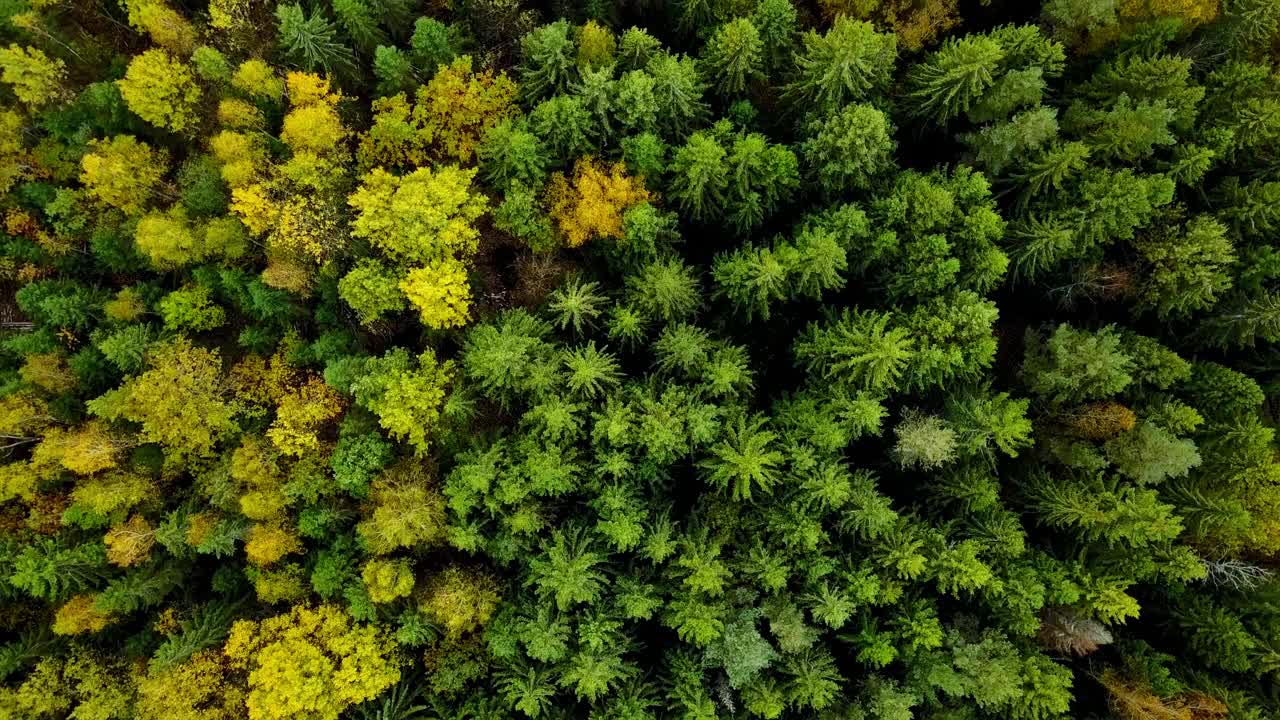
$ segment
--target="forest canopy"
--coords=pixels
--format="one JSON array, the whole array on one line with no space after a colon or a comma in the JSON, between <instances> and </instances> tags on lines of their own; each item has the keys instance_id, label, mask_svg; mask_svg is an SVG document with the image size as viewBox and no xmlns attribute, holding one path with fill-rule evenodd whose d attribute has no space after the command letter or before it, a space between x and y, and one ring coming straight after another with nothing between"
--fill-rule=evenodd
<instances>
[{"instance_id":1,"label":"forest canopy","mask_svg":"<svg viewBox=\"0 0 1280 720\"><path fill-rule=\"evenodd\" d=\"M1280 708L1280 0L0 0L0 720L1272 720Z\"/></svg>"}]
</instances>

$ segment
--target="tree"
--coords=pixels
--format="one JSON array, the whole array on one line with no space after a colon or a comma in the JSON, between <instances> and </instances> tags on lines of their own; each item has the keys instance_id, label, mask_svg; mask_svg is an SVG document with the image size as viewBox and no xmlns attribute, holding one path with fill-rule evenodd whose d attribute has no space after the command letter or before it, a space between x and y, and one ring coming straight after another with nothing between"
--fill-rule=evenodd
<instances>
[{"instance_id":1,"label":"tree","mask_svg":"<svg viewBox=\"0 0 1280 720\"><path fill-rule=\"evenodd\" d=\"M727 152L714 137L700 132L691 136L684 146L677 150L671 164L672 179L670 183L670 193L679 202L682 209L695 219L709 218L719 211L728 183Z\"/></svg>"},{"instance_id":2,"label":"tree","mask_svg":"<svg viewBox=\"0 0 1280 720\"><path fill-rule=\"evenodd\" d=\"M600 135L589 110L581 98L570 95L554 96L538 104L528 116L529 127L547 147L554 164L564 166L590 153L595 145L594 138Z\"/></svg>"},{"instance_id":3,"label":"tree","mask_svg":"<svg viewBox=\"0 0 1280 720\"><path fill-rule=\"evenodd\" d=\"M164 151L158 151L128 135L119 135L106 141L96 140L90 143L89 150L81 160L82 173L80 179L91 195L104 204L122 210L131 215L140 215L147 209L167 170L168 158Z\"/></svg>"},{"instance_id":4,"label":"tree","mask_svg":"<svg viewBox=\"0 0 1280 720\"><path fill-rule=\"evenodd\" d=\"M512 186L517 183L524 187L539 185L545 177L550 157L539 137L521 125L508 121L503 121L489 130L477 151L482 171L490 184L505 191L508 199L513 195Z\"/></svg>"},{"instance_id":5,"label":"tree","mask_svg":"<svg viewBox=\"0 0 1280 720\"><path fill-rule=\"evenodd\" d=\"M152 212L139 219L135 233L135 241L138 248L155 267L162 269L178 268L204 259L207 254L196 230L192 226L184 208L175 207L166 213Z\"/></svg>"},{"instance_id":6,"label":"tree","mask_svg":"<svg viewBox=\"0 0 1280 720\"><path fill-rule=\"evenodd\" d=\"M445 166L437 170L421 168L399 178L379 168L366 175L360 187L348 197L348 204L358 212L351 226L353 234L367 239L378 249L399 262L426 263L449 257L469 257L475 250L480 233L471 224L485 212L486 198L473 192L470 185L477 171Z\"/></svg>"},{"instance_id":7,"label":"tree","mask_svg":"<svg viewBox=\"0 0 1280 720\"><path fill-rule=\"evenodd\" d=\"M429 446L429 434L435 430L439 422L441 408L445 399L445 387L450 381L453 371L453 362L438 362L434 353L428 349L412 360L407 351L397 348L378 358L371 358L365 361L363 371L351 385L351 393L359 404L377 416L381 426L395 438L409 442L418 454L425 454Z\"/></svg>"},{"instance_id":8,"label":"tree","mask_svg":"<svg viewBox=\"0 0 1280 720\"><path fill-rule=\"evenodd\" d=\"M34 112L51 103L65 97L66 67L61 60L49 57L37 48L12 44L7 48L0 48L0 80L12 86L15 96Z\"/></svg>"},{"instance_id":9,"label":"tree","mask_svg":"<svg viewBox=\"0 0 1280 720\"><path fill-rule=\"evenodd\" d=\"M1138 301L1139 307L1156 311L1157 317L1183 316L1212 306L1232 285L1232 279L1228 271L1237 260L1235 249L1227 234L1227 228L1215 219L1197 215L1180 228L1176 226L1153 229L1139 235L1133 244L1148 269Z\"/></svg>"},{"instance_id":10,"label":"tree","mask_svg":"<svg viewBox=\"0 0 1280 720\"><path fill-rule=\"evenodd\" d=\"M326 74L343 74L353 71L356 64L352 50L338 39L336 27L319 11L313 10L309 18L301 4L279 4L276 8L278 40L280 46L290 58L308 70L322 69Z\"/></svg>"},{"instance_id":11,"label":"tree","mask_svg":"<svg viewBox=\"0 0 1280 720\"><path fill-rule=\"evenodd\" d=\"M471 56L464 55L438 70L429 82L418 90L413 118L425 143L437 149L444 158L462 163L470 162L486 133L513 112L516 87L503 71L495 75L491 70L473 72Z\"/></svg>"},{"instance_id":12,"label":"tree","mask_svg":"<svg viewBox=\"0 0 1280 720\"><path fill-rule=\"evenodd\" d=\"M593 604L601 594L605 577L598 567L605 558L594 550L591 538L580 528L571 527L567 530L556 531L550 543L543 545L543 553L533 558L529 568L529 576L526 584L535 588L540 596L553 599L558 609L567 611L583 603Z\"/></svg>"},{"instance_id":13,"label":"tree","mask_svg":"<svg viewBox=\"0 0 1280 720\"><path fill-rule=\"evenodd\" d=\"M246 705L251 720L284 719L304 712L326 720L335 720L347 707L369 700L398 681L401 673L394 658L395 643L375 627L355 624L347 613L333 606L323 605L314 609L298 605L287 613L266 618L260 622L240 620L232 627L224 652L233 669L247 673L248 690Z\"/></svg>"},{"instance_id":14,"label":"tree","mask_svg":"<svg viewBox=\"0 0 1280 720\"><path fill-rule=\"evenodd\" d=\"M756 27L749 18L741 17L722 25L708 41L701 58L706 67L706 75L713 80L713 87L722 95L731 96L744 92L752 81L763 78L763 62L764 44Z\"/></svg>"},{"instance_id":15,"label":"tree","mask_svg":"<svg viewBox=\"0 0 1280 720\"><path fill-rule=\"evenodd\" d=\"M1005 56L1004 50L994 38L980 36L948 40L940 49L930 54L926 60L913 66L908 74L908 97L914 101L914 113L940 122L944 122L970 109L995 83L999 67Z\"/></svg>"},{"instance_id":16,"label":"tree","mask_svg":"<svg viewBox=\"0 0 1280 720\"><path fill-rule=\"evenodd\" d=\"M1107 398L1124 390L1132 381L1133 360L1121 347L1120 338L1113 327L1106 327L1095 333L1076 329L1066 324L1056 326L1047 338L1029 330L1026 340L1027 347L1022 369L1023 377L1032 391L1055 403L1073 403L1085 400Z\"/></svg>"},{"instance_id":17,"label":"tree","mask_svg":"<svg viewBox=\"0 0 1280 720\"><path fill-rule=\"evenodd\" d=\"M208 455L225 435L239 428L234 419L238 409L237 404L228 398L221 372L221 359L217 351L204 349L180 338L151 349L148 360L149 370L127 380L120 387L88 402L90 412L107 420L124 419L141 424L141 435L149 442L159 443L169 451L167 461L178 465L188 457Z\"/></svg>"},{"instance_id":18,"label":"tree","mask_svg":"<svg viewBox=\"0 0 1280 720\"><path fill-rule=\"evenodd\" d=\"M192 75L189 66L160 49L153 49L136 56L130 63L124 78L116 82L123 97L130 110L146 121L160 128L181 132L193 127L198 122L196 107L201 97L201 92Z\"/></svg>"},{"instance_id":19,"label":"tree","mask_svg":"<svg viewBox=\"0 0 1280 720\"><path fill-rule=\"evenodd\" d=\"M829 381L836 381L855 388L878 392L892 391L902 381L905 371L915 355L915 342L904 328L889 326L890 315L872 312L847 311L826 326L811 325L796 343L795 354L809 371Z\"/></svg>"},{"instance_id":20,"label":"tree","mask_svg":"<svg viewBox=\"0 0 1280 720\"><path fill-rule=\"evenodd\" d=\"M884 113L866 104L850 104L820 123L816 122L811 126L810 137L802 144L802 152L817 175L820 185L830 194L866 189L874 178L893 167L893 153L897 145L892 139L893 127Z\"/></svg>"},{"instance_id":21,"label":"tree","mask_svg":"<svg viewBox=\"0 0 1280 720\"><path fill-rule=\"evenodd\" d=\"M710 450L712 457L705 461L703 467L709 471L709 481L722 489L731 489L734 500L751 500L753 488L767 495L778 480L776 465L784 460L782 453L770 448L770 443L777 438L774 434L763 429L765 421L761 418L748 418L744 416L738 418L737 424L728 426L723 440Z\"/></svg>"},{"instance_id":22,"label":"tree","mask_svg":"<svg viewBox=\"0 0 1280 720\"><path fill-rule=\"evenodd\" d=\"M686 56L677 56L663 52L654 55L645 66L645 71L653 80L653 97L660 111L657 118L657 127L669 138L685 137L704 119L708 111L703 96L706 86L694 60Z\"/></svg>"},{"instance_id":23,"label":"tree","mask_svg":"<svg viewBox=\"0 0 1280 720\"><path fill-rule=\"evenodd\" d=\"M403 462L392 467L372 484L369 497L371 502L367 515L356 527L357 534L370 552L376 555L386 555L401 549L437 546L445 540L446 526L446 511L444 498L422 473L409 463Z\"/></svg>"},{"instance_id":24,"label":"tree","mask_svg":"<svg viewBox=\"0 0 1280 720\"><path fill-rule=\"evenodd\" d=\"M801 49L796 56L796 79L786 86L784 95L795 108L829 114L838 110L848 103L872 99L884 92L888 87L897 55L896 41L893 34L876 32L871 24L854 20L845 15L836 18L830 30L821 35L811 29L803 36Z\"/></svg>"},{"instance_id":25,"label":"tree","mask_svg":"<svg viewBox=\"0 0 1280 720\"><path fill-rule=\"evenodd\" d=\"M568 22L562 20L541 27L525 35L520 41L522 60L519 71L520 87L523 98L531 102L564 93L578 75L577 50L570 36L571 28Z\"/></svg>"},{"instance_id":26,"label":"tree","mask_svg":"<svg viewBox=\"0 0 1280 720\"><path fill-rule=\"evenodd\" d=\"M649 199L642 179L628 176L620 162L607 169L600 161L588 158L580 160L575 164L572 180L559 173L552 176L547 191L547 203L550 215L568 247L579 247L594 239L611 238L620 241L623 237L623 215L630 208Z\"/></svg>"},{"instance_id":27,"label":"tree","mask_svg":"<svg viewBox=\"0 0 1280 720\"><path fill-rule=\"evenodd\" d=\"M464 267L457 260L447 258L420 268L411 269L400 282L399 289L411 305L418 309L422 323L427 326L440 329L465 325L469 317L470 301L470 288Z\"/></svg>"},{"instance_id":28,"label":"tree","mask_svg":"<svg viewBox=\"0 0 1280 720\"><path fill-rule=\"evenodd\" d=\"M490 577L480 572L466 570L457 566L450 566L430 579L419 602L420 609L430 618L444 628L447 637L456 638L464 634L476 631L488 624L499 604L498 584Z\"/></svg>"}]
</instances>

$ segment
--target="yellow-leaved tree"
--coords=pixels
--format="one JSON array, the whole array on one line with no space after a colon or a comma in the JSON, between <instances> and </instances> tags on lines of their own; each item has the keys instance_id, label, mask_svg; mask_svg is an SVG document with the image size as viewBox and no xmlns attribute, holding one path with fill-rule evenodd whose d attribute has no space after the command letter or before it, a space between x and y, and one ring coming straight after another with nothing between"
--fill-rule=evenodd
<instances>
[{"instance_id":1,"label":"yellow-leaved tree","mask_svg":"<svg viewBox=\"0 0 1280 720\"><path fill-rule=\"evenodd\" d=\"M650 194L645 190L642 178L627 175L624 164L618 162L607 168L598 159L584 158L576 163L571 179L558 172L552 176L547 192L547 200L551 215L566 244L570 247L578 247L593 239L602 238L621 238L623 234L623 215L628 208L650 199Z\"/></svg>"},{"instance_id":2,"label":"yellow-leaved tree","mask_svg":"<svg viewBox=\"0 0 1280 720\"><path fill-rule=\"evenodd\" d=\"M374 626L356 624L345 611L329 604L314 608L298 605L288 613L267 618L259 622L242 620L233 625L223 651L234 669L247 672L248 693L246 703L250 720L294 720L299 717L314 720L336 720L348 707L371 699L398 681L402 673L395 655L396 642Z\"/></svg>"},{"instance_id":3,"label":"yellow-leaved tree","mask_svg":"<svg viewBox=\"0 0 1280 720\"><path fill-rule=\"evenodd\" d=\"M117 81L121 94L130 110L146 121L158 127L178 132L193 128L199 122L196 108L201 96L201 92L188 65L161 49L151 49L132 58L123 80Z\"/></svg>"}]
</instances>

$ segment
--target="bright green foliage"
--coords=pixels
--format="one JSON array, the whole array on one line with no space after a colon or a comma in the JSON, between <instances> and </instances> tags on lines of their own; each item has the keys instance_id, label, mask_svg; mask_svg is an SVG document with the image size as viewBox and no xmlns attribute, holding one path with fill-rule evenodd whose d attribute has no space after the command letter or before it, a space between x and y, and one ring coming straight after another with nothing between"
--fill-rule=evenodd
<instances>
[{"instance_id":1,"label":"bright green foliage","mask_svg":"<svg viewBox=\"0 0 1280 720\"><path fill-rule=\"evenodd\" d=\"M415 360L404 350L398 348L379 358L371 358L365 361L361 374L351 385L351 393L359 404L377 416L382 427L394 437L408 442L420 453L425 453L429 445L429 436L439 421L441 407L445 397L445 387L452 374L452 362L440 363L432 351L423 352Z\"/></svg>"},{"instance_id":2,"label":"bright green foliage","mask_svg":"<svg viewBox=\"0 0 1280 720\"><path fill-rule=\"evenodd\" d=\"M764 44L756 27L749 18L738 18L717 29L703 50L702 59L706 66L706 76L712 79L713 87L722 95L735 95L745 91L749 83L763 77L763 62Z\"/></svg>"},{"instance_id":3,"label":"bright green foliage","mask_svg":"<svg viewBox=\"0 0 1280 720\"><path fill-rule=\"evenodd\" d=\"M388 313L397 312L405 308L405 295L400 289L400 280L393 271L377 260L367 258L362 260L345 275L338 283L338 291L340 296L356 313L362 324L369 325L375 323Z\"/></svg>"},{"instance_id":4,"label":"bright green foliage","mask_svg":"<svg viewBox=\"0 0 1280 720\"><path fill-rule=\"evenodd\" d=\"M1132 382L1133 360L1122 348L1120 338L1113 328L1104 328L1095 333L1076 329L1064 323L1056 327L1046 338L1030 331L1026 337L1027 351L1022 370L1025 381L1034 392L1057 403L1069 403L1105 397L1119 393Z\"/></svg>"},{"instance_id":5,"label":"bright green foliage","mask_svg":"<svg viewBox=\"0 0 1280 720\"><path fill-rule=\"evenodd\" d=\"M835 194L867 188L876 176L893 167L894 142L891 138L893 128L885 114L871 106L862 104L851 104L812 128L811 136L801 147L810 167L815 168L819 183L827 192Z\"/></svg>"},{"instance_id":6,"label":"bright green foliage","mask_svg":"<svg viewBox=\"0 0 1280 720\"><path fill-rule=\"evenodd\" d=\"M708 479L711 484L723 490L729 490L735 500L750 500L753 490L768 495L778 478L776 465L783 460L783 455L770 447L776 436L772 433L762 429L763 419L740 417L736 424L728 427L721 443L711 449L712 458L703 466L709 472Z\"/></svg>"},{"instance_id":7,"label":"bright green foliage","mask_svg":"<svg viewBox=\"0 0 1280 720\"><path fill-rule=\"evenodd\" d=\"M1004 49L994 39L987 37L967 37L957 40L949 40L926 60L913 66L908 77L910 90L908 96L913 102L914 112L937 120L944 121L968 111L979 98L994 85L999 66L1004 57Z\"/></svg>"},{"instance_id":8,"label":"bright green foliage","mask_svg":"<svg viewBox=\"0 0 1280 720\"><path fill-rule=\"evenodd\" d=\"M804 111L835 112L848 103L872 99L887 89L897 56L897 44L893 35L879 33L868 23L857 21L841 15L826 33L821 35L811 30L806 33L796 57L797 76L786 88L786 94L794 106Z\"/></svg>"},{"instance_id":9,"label":"bright green foliage","mask_svg":"<svg viewBox=\"0 0 1280 720\"><path fill-rule=\"evenodd\" d=\"M321 70L330 74L350 71L354 66L355 62L352 50L338 40L336 27L319 10L312 10L309 17L301 4L278 4L275 13L278 24L277 28L279 45L290 58L308 70Z\"/></svg>"}]
</instances>

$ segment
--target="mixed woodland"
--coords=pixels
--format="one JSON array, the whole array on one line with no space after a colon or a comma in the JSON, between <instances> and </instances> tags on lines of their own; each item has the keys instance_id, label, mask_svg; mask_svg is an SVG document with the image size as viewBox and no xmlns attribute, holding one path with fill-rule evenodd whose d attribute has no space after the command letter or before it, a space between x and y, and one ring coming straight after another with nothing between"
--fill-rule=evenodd
<instances>
[{"instance_id":1,"label":"mixed woodland","mask_svg":"<svg viewBox=\"0 0 1280 720\"><path fill-rule=\"evenodd\" d=\"M1280 708L1280 0L0 0L0 720L1272 720Z\"/></svg>"}]
</instances>

